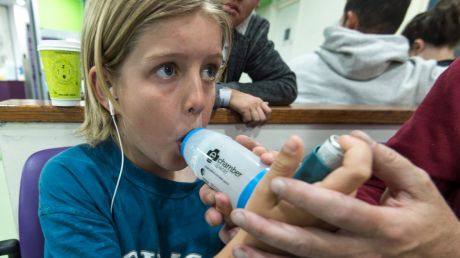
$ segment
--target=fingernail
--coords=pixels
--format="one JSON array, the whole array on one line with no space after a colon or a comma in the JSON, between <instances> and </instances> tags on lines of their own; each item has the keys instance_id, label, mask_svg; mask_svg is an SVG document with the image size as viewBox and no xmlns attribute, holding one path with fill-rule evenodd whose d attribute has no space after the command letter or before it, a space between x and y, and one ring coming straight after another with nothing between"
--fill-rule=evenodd
<instances>
[{"instance_id":1,"label":"fingernail","mask_svg":"<svg viewBox=\"0 0 460 258\"><path fill-rule=\"evenodd\" d=\"M245 215L240 211L234 211L233 213L232 211L231 217L232 221L237 225L241 227L244 226L245 222Z\"/></svg>"},{"instance_id":2,"label":"fingernail","mask_svg":"<svg viewBox=\"0 0 460 258\"><path fill-rule=\"evenodd\" d=\"M280 194L284 191L286 184L283 179L278 178L274 178L271 183L271 187L272 191L279 195Z\"/></svg>"},{"instance_id":3,"label":"fingernail","mask_svg":"<svg viewBox=\"0 0 460 258\"><path fill-rule=\"evenodd\" d=\"M206 198L209 203L214 203L215 202L214 198L214 194L212 193L210 193L206 195Z\"/></svg>"},{"instance_id":4,"label":"fingernail","mask_svg":"<svg viewBox=\"0 0 460 258\"><path fill-rule=\"evenodd\" d=\"M349 135L342 135L340 136L344 139L342 140L349 141L353 140L353 138Z\"/></svg>"},{"instance_id":5,"label":"fingernail","mask_svg":"<svg viewBox=\"0 0 460 258\"><path fill-rule=\"evenodd\" d=\"M239 227L235 227L231 229L230 228L229 233L230 237L232 238L239 232L240 228Z\"/></svg>"},{"instance_id":6,"label":"fingernail","mask_svg":"<svg viewBox=\"0 0 460 258\"><path fill-rule=\"evenodd\" d=\"M209 216L205 216L205 220L208 225L213 225L211 221L210 222L210 218L207 217Z\"/></svg>"},{"instance_id":7,"label":"fingernail","mask_svg":"<svg viewBox=\"0 0 460 258\"><path fill-rule=\"evenodd\" d=\"M373 148L377 146L378 144L376 141L371 138L370 143L371 148Z\"/></svg>"},{"instance_id":8,"label":"fingernail","mask_svg":"<svg viewBox=\"0 0 460 258\"><path fill-rule=\"evenodd\" d=\"M352 130L352 135L366 141L371 147L373 147L377 145L377 142L373 139L366 133L363 131L358 130L354 130L353 132Z\"/></svg>"},{"instance_id":9,"label":"fingernail","mask_svg":"<svg viewBox=\"0 0 460 258\"><path fill-rule=\"evenodd\" d=\"M287 142L284 143L283 148L282 146L283 151L293 154L297 150L297 146L292 138L289 138Z\"/></svg>"},{"instance_id":10,"label":"fingernail","mask_svg":"<svg viewBox=\"0 0 460 258\"><path fill-rule=\"evenodd\" d=\"M244 250L244 249L237 247L233 249L233 253L234 257L239 258L249 258L249 257Z\"/></svg>"}]
</instances>

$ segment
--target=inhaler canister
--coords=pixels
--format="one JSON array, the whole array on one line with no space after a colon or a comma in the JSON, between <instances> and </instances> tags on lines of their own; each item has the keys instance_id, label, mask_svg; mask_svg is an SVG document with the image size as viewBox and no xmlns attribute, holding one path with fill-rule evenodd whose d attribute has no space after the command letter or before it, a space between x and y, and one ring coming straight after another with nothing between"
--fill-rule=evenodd
<instances>
[{"instance_id":1,"label":"inhaler canister","mask_svg":"<svg viewBox=\"0 0 460 258\"><path fill-rule=\"evenodd\" d=\"M307 182L312 183L319 181L323 179L332 171L337 168L342 164L343 156L343 151L338 141L338 135L331 135L324 143L315 147L309 154L305 156L299 167L296 171L293 177L300 180Z\"/></svg>"},{"instance_id":2,"label":"inhaler canister","mask_svg":"<svg viewBox=\"0 0 460 258\"><path fill-rule=\"evenodd\" d=\"M268 167L260 161L259 157L226 135L202 128L196 128L189 132L182 141L181 148L181 152L186 162L198 178L202 180L212 188L216 190L227 194L232 202L233 207L243 208L258 183L268 171Z\"/></svg>"}]
</instances>

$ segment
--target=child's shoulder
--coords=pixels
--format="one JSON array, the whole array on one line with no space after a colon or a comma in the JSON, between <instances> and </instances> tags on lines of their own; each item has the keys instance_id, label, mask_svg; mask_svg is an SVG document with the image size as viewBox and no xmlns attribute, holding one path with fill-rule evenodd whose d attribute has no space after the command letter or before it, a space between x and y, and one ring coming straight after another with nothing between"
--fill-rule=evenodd
<instances>
[{"instance_id":1,"label":"child's shoulder","mask_svg":"<svg viewBox=\"0 0 460 258\"><path fill-rule=\"evenodd\" d=\"M117 150L111 146L110 143L104 142L95 146L91 146L87 144L82 144L71 147L58 154L49 160L45 165L42 171L41 178L64 178L68 177L85 178L98 177L103 176L103 171L112 166L114 158L118 157L113 153Z\"/></svg>"},{"instance_id":2,"label":"child's shoulder","mask_svg":"<svg viewBox=\"0 0 460 258\"><path fill-rule=\"evenodd\" d=\"M253 13L250 17L250 19L248 23L246 33L245 32L246 37L258 38L260 37L266 39L264 40L268 40L268 34L270 26L270 24L268 20L259 15L255 13Z\"/></svg>"},{"instance_id":3,"label":"child's shoulder","mask_svg":"<svg viewBox=\"0 0 460 258\"><path fill-rule=\"evenodd\" d=\"M268 27L270 24L270 22L265 18L256 13L254 13L249 17L251 17L249 23L253 25L253 26L260 27L260 26L264 27Z\"/></svg>"},{"instance_id":4,"label":"child's shoulder","mask_svg":"<svg viewBox=\"0 0 460 258\"><path fill-rule=\"evenodd\" d=\"M40 204L40 216L58 213L76 214L87 217L96 218L94 214L98 214L95 207L107 209L107 199L109 198L107 189L112 189L112 175L103 163L99 161L109 156L100 153L101 146L92 147L86 144L82 144L70 148L60 153L48 161L44 167L40 176L39 184ZM109 158L107 163L111 162Z\"/></svg>"},{"instance_id":5,"label":"child's shoulder","mask_svg":"<svg viewBox=\"0 0 460 258\"><path fill-rule=\"evenodd\" d=\"M45 166L45 170L49 165L62 165L66 167L72 167L74 164L79 166L92 161L94 153L97 147L92 147L87 144L80 144L69 148L61 152L55 156L51 158L48 161Z\"/></svg>"}]
</instances>

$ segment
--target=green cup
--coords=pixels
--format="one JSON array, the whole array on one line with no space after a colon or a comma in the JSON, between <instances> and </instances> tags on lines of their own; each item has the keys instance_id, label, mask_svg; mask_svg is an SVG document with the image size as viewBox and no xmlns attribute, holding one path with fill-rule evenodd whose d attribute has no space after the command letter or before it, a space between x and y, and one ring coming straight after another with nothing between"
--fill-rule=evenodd
<instances>
[{"instance_id":1,"label":"green cup","mask_svg":"<svg viewBox=\"0 0 460 258\"><path fill-rule=\"evenodd\" d=\"M45 74L46 82L52 105L57 106L76 106L80 105L81 95L80 49L80 43L62 40L42 40L38 46L38 50L40 54L43 69Z\"/></svg>"}]
</instances>

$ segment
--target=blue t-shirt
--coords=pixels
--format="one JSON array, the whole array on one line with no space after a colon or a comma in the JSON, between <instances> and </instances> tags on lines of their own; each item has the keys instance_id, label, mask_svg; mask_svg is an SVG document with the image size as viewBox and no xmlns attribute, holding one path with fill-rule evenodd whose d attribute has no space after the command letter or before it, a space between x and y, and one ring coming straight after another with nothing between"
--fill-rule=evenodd
<instances>
[{"instance_id":1,"label":"blue t-shirt","mask_svg":"<svg viewBox=\"0 0 460 258\"><path fill-rule=\"evenodd\" d=\"M213 257L223 246L218 237L218 228L208 226L204 219L204 213L207 208L199 199L198 191L202 185L202 182L183 183L162 179L137 167L126 158L123 173L115 200L112 215L110 211L110 204L118 175L121 161L119 148L112 141L108 140L94 147L85 144L68 149L49 161L44 168L40 179L39 208L40 223L45 237L45 257L143 257L182 258Z\"/></svg>"}]
</instances>

